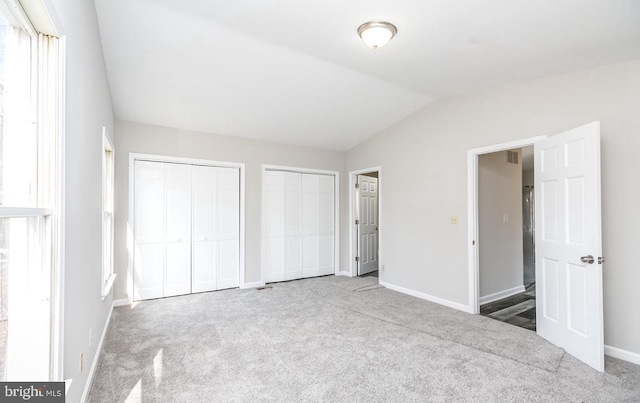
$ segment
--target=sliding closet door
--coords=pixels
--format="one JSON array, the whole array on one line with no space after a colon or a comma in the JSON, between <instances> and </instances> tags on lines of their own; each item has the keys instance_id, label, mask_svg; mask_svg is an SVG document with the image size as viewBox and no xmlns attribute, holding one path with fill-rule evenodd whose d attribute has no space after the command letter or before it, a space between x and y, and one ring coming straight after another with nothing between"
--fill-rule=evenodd
<instances>
[{"instance_id":1,"label":"sliding closet door","mask_svg":"<svg viewBox=\"0 0 640 403\"><path fill-rule=\"evenodd\" d=\"M171 296L191 293L191 165L166 163L165 168L165 181L166 233L165 237L166 259L165 282L164 296Z\"/></svg>"},{"instance_id":2,"label":"sliding closet door","mask_svg":"<svg viewBox=\"0 0 640 403\"><path fill-rule=\"evenodd\" d=\"M192 180L193 212L193 232L192 255L193 259L192 282L192 292L203 292L217 289L217 240L216 236L217 220L216 208L217 196L217 172L215 167L199 166L194 166Z\"/></svg>"},{"instance_id":3,"label":"sliding closet door","mask_svg":"<svg viewBox=\"0 0 640 403\"><path fill-rule=\"evenodd\" d=\"M329 175L323 175L276 171L265 171L265 260L266 282L274 282L330 274L334 273L335 212L334 177Z\"/></svg>"},{"instance_id":4,"label":"sliding closet door","mask_svg":"<svg viewBox=\"0 0 640 403\"><path fill-rule=\"evenodd\" d=\"M266 282L284 281L284 216L285 212L284 172L278 171L266 171L265 176L265 262Z\"/></svg>"},{"instance_id":5,"label":"sliding closet door","mask_svg":"<svg viewBox=\"0 0 640 403\"><path fill-rule=\"evenodd\" d=\"M164 289L164 230L165 226L164 163L141 161L135 161L135 187L134 212L135 216L134 229L135 244L134 259L134 299L138 300L162 297Z\"/></svg>"},{"instance_id":6,"label":"sliding closet door","mask_svg":"<svg viewBox=\"0 0 640 403\"><path fill-rule=\"evenodd\" d=\"M217 273L217 289L223 289L239 287L240 235L239 228L240 216L239 181L239 169L235 168L216 168L217 174L217 220L218 224L217 231L218 248Z\"/></svg>"}]
</instances>

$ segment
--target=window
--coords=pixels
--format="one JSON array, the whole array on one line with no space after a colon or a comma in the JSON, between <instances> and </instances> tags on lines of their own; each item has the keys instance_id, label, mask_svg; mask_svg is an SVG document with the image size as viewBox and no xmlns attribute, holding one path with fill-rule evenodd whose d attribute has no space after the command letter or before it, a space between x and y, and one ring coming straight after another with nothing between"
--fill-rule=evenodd
<instances>
[{"instance_id":1,"label":"window","mask_svg":"<svg viewBox=\"0 0 640 403\"><path fill-rule=\"evenodd\" d=\"M61 88L58 38L38 33L15 0L0 0L0 351L6 351L5 357L0 357L0 380L49 380L61 378L59 354L60 306L52 301L60 301L59 288L58 244L60 165L59 117Z\"/></svg>"},{"instance_id":2,"label":"window","mask_svg":"<svg viewBox=\"0 0 640 403\"><path fill-rule=\"evenodd\" d=\"M114 219L113 215L114 207L114 149L107 133L106 128L103 127L103 146L102 171L103 177L102 181L103 209L103 221L102 225L103 231L103 243L102 254L103 258L102 267L102 298L106 297L109 293L115 279L114 264L114 250L113 246L114 228Z\"/></svg>"}]
</instances>

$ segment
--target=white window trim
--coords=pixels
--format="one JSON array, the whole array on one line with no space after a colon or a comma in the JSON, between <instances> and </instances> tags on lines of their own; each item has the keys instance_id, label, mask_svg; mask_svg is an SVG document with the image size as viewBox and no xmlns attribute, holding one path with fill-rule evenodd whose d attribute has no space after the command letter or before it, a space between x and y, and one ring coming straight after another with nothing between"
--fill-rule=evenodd
<instances>
[{"instance_id":1,"label":"white window trim","mask_svg":"<svg viewBox=\"0 0 640 403\"><path fill-rule=\"evenodd\" d=\"M108 135L106 127L103 127L102 156L102 236L103 240L102 245L102 269L101 273L102 289L101 297L103 301L110 293L116 277L114 260L115 256L114 251L114 234L115 226L114 219L115 185L114 181L115 177L115 149ZM111 152L111 172L107 172L107 152ZM110 229L107 234L105 226L106 216L108 213L111 217L110 224ZM104 250L106 236L110 236L108 252ZM110 203L106 202L107 197L110 197ZM109 274L108 277L104 276L107 270ZM107 253L109 254L108 263L107 262ZM108 264L111 267L104 267ZM108 185L111 189L106 189ZM110 195L106 194L110 191Z\"/></svg>"}]
</instances>

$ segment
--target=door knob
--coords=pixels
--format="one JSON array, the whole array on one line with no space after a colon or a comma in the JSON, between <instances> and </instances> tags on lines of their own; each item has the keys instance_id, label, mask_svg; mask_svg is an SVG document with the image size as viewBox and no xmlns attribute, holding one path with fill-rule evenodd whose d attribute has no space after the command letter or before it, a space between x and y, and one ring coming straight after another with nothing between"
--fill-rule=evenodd
<instances>
[{"instance_id":1,"label":"door knob","mask_svg":"<svg viewBox=\"0 0 640 403\"><path fill-rule=\"evenodd\" d=\"M591 264L595 263L593 262L595 261L593 256L592 255L588 255L586 256L582 256L581 258L581 262Z\"/></svg>"}]
</instances>

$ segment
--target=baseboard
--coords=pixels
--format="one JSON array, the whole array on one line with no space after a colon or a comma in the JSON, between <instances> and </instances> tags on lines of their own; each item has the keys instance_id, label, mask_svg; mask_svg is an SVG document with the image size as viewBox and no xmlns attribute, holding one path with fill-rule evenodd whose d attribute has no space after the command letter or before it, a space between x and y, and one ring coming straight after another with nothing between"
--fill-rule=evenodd
<instances>
[{"instance_id":1,"label":"baseboard","mask_svg":"<svg viewBox=\"0 0 640 403\"><path fill-rule=\"evenodd\" d=\"M87 400L97 368L101 354L103 343L107 333L114 307L115 300L111 305L101 337L97 346L96 353L93 360L84 390L81 401L83 403Z\"/></svg>"},{"instance_id":2,"label":"baseboard","mask_svg":"<svg viewBox=\"0 0 640 403\"><path fill-rule=\"evenodd\" d=\"M640 354L625 350L615 347L604 345L604 351L605 355L632 363L640 366Z\"/></svg>"},{"instance_id":3,"label":"baseboard","mask_svg":"<svg viewBox=\"0 0 640 403\"><path fill-rule=\"evenodd\" d=\"M246 283L241 287L240 288L244 289L257 288L265 286L265 282L255 282L251 283Z\"/></svg>"},{"instance_id":4,"label":"baseboard","mask_svg":"<svg viewBox=\"0 0 640 403\"><path fill-rule=\"evenodd\" d=\"M342 276L352 277L351 273L349 272L351 271L339 271L337 274L337 275Z\"/></svg>"},{"instance_id":5,"label":"baseboard","mask_svg":"<svg viewBox=\"0 0 640 403\"><path fill-rule=\"evenodd\" d=\"M115 307L126 306L131 305L131 301L127 298L125 298L123 299L114 300L113 303L113 307Z\"/></svg>"},{"instance_id":6,"label":"baseboard","mask_svg":"<svg viewBox=\"0 0 640 403\"><path fill-rule=\"evenodd\" d=\"M501 291L479 298L479 304L482 305L499 300L505 298L509 297L516 294L521 293L525 291L524 285L520 285L506 290Z\"/></svg>"},{"instance_id":7,"label":"baseboard","mask_svg":"<svg viewBox=\"0 0 640 403\"><path fill-rule=\"evenodd\" d=\"M469 313L472 313L471 308L467 305L462 304L438 297L399 286L384 282L380 281L379 280L379 284L389 289L396 291L419 298L425 300L449 307L455 309Z\"/></svg>"}]
</instances>

